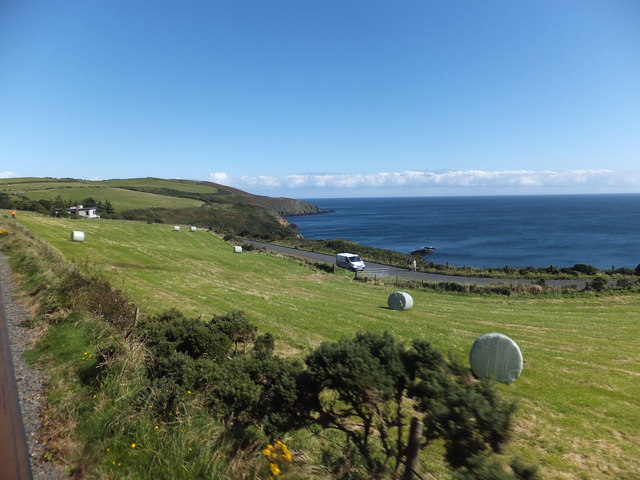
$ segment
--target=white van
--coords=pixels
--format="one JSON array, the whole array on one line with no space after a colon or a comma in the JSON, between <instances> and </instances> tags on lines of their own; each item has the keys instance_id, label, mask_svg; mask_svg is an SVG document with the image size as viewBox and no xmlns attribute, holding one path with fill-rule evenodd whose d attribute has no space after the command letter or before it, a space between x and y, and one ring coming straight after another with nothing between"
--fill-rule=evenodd
<instances>
[{"instance_id":1,"label":"white van","mask_svg":"<svg viewBox=\"0 0 640 480\"><path fill-rule=\"evenodd\" d=\"M365 267L364 263L358 255L350 253L340 253L336 255L336 266L344 268L354 271L362 271Z\"/></svg>"}]
</instances>

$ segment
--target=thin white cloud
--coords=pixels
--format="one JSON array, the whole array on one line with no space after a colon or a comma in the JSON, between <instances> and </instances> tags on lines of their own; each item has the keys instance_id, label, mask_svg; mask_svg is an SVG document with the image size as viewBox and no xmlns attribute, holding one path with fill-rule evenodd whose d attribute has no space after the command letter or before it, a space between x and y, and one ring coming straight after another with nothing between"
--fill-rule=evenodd
<instances>
[{"instance_id":1,"label":"thin white cloud","mask_svg":"<svg viewBox=\"0 0 640 480\"><path fill-rule=\"evenodd\" d=\"M3 172L0 172L0 178L16 178L20 176L17 173L8 171L7 171Z\"/></svg>"},{"instance_id":2,"label":"thin white cloud","mask_svg":"<svg viewBox=\"0 0 640 480\"><path fill-rule=\"evenodd\" d=\"M632 172L621 172L605 169L584 169L559 171L545 170L540 171L526 170L487 171L483 170L443 171L438 172L409 170L402 172L380 172L372 174L345 174L323 173L292 174L280 177L268 176L250 176L232 177L226 173L218 172L210 174L211 181L239 188L256 188L286 190L317 189L343 190L360 189L423 189L452 187L458 189L467 189L490 188L495 191L501 188L590 187L627 187L640 188L640 171Z\"/></svg>"},{"instance_id":3,"label":"thin white cloud","mask_svg":"<svg viewBox=\"0 0 640 480\"><path fill-rule=\"evenodd\" d=\"M212 182L217 183L224 185L232 186L231 183L232 183L230 178L226 173L222 172L216 172L209 174L209 177Z\"/></svg>"}]
</instances>

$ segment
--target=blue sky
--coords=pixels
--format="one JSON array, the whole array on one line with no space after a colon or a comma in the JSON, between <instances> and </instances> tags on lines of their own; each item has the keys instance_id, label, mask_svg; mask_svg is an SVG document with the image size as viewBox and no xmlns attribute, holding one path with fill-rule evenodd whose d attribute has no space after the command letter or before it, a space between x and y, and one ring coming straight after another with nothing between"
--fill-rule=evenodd
<instances>
[{"instance_id":1,"label":"blue sky","mask_svg":"<svg viewBox=\"0 0 640 480\"><path fill-rule=\"evenodd\" d=\"M299 197L640 192L640 4L637 0L435 1L271 1L1 0L0 5L0 177L43 176L100 179L148 176L217 181L259 194Z\"/></svg>"}]
</instances>

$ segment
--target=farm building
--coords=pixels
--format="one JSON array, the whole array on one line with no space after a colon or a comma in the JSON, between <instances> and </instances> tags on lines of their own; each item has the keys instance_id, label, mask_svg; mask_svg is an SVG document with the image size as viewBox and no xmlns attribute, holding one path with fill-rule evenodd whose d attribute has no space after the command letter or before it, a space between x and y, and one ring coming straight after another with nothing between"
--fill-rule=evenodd
<instances>
[{"instance_id":1,"label":"farm building","mask_svg":"<svg viewBox=\"0 0 640 480\"><path fill-rule=\"evenodd\" d=\"M97 213L97 208L95 207L85 208L81 205L77 205L69 208L67 210L70 215L74 215L83 217L88 218L93 218L98 219L101 217Z\"/></svg>"}]
</instances>

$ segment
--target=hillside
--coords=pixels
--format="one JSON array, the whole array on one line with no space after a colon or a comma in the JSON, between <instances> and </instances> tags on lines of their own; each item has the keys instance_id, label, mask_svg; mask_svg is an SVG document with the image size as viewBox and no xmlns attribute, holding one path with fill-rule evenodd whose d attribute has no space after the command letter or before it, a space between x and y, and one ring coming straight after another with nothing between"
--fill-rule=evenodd
<instances>
[{"instance_id":1,"label":"hillside","mask_svg":"<svg viewBox=\"0 0 640 480\"><path fill-rule=\"evenodd\" d=\"M350 336L357 332L390 332L402 340L421 339L464 360L475 337L494 330L508 335L522 346L526 365L521 378L511 386L500 386L500 394L520 404L508 453L540 465L545 478L629 478L639 469L638 419L633 407L638 391L637 341L639 325L635 320L639 304L638 295L521 296L506 299L502 297L411 291L415 304L412 310L400 313L385 308L386 298L397 286L354 283L350 274L341 271L331 274L310 265L256 252L234 254L230 244L206 232L175 231L167 226L125 222L81 222L87 237L84 243L69 242L69 233L79 222L26 214L19 221L65 257L80 266L90 258L90 268L102 272L129 295L144 313L151 314L176 306L191 316L207 316L242 309L261 332L272 332L279 352L289 357L299 357L322 342Z\"/></svg>"},{"instance_id":2,"label":"hillside","mask_svg":"<svg viewBox=\"0 0 640 480\"><path fill-rule=\"evenodd\" d=\"M101 217L162 223L175 223L190 224L236 235L247 235L265 238L288 237L296 234L283 218L288 215L318 213L319 209L312 204L294 199L257 196L240 190L210 182L151 178L121 179L94 181L65 178L28 178L0 179L0 208L15 208L53 214L56 210L61 211L71 205L97 206Z\"/></svg>"}]
</instances>

